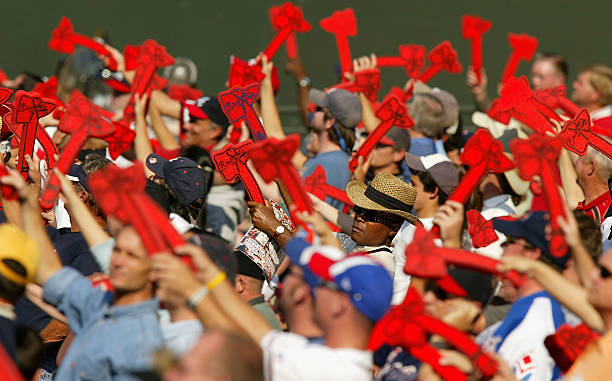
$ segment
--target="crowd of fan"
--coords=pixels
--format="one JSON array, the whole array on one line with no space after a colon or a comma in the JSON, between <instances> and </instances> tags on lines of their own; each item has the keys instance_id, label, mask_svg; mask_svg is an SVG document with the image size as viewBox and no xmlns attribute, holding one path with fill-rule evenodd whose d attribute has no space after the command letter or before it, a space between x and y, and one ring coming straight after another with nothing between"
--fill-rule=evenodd
<instances>
[{"instance_id":1,"label":"crowd of fan","mask_svg":"<svg viewBox=\"0 0 612 381\"><path fill-rule=\"evenodd\" d=\"M267 203L249 201L241 182L227 183L217 171L209 154L224 147L234 129L215 95L180 102L159 89L136 99L133 148L111 161L104 140L89 139L69 173L61 175L61 198L53 210L41 211L37 200L49 172L36 155L24 157L30 169L26 180L12 169L0 181L17 189L17 201L2 199L4 225L0 226L0 342L28 380L123 380L144 379L189 380L436 380L440 376L406 347L387 345L372 350L368 347L371 331L392 305L401 305L410 287L421 293L427 314L467 334L499 362L495 380L605 379L610 362L607 356L612 345L607 332L612 322L612 255L605 255L611 241L612 211L608 179L612 174L612 160L591 146L582 157L563 149L557 165L566 216L560 223L569 251L561 257L550 254L546 200L517 175L517 170L486 175L465 205L447 199L467 170L458 156L473 132L465 130L457 99L447 91L409 80L414 94L406 105L415 127L408 129L393 127L352 173L347 166L353 152L379 122L366 95L339 89L327 91L315 90L299 57L282 59L295 82L282 85L297 87L304 142L291 161L304 179L322 166L329 186L345 191L352 205L324 194L321 198L310 195L316 212L291 214L277 183L266 183L255 173ZM175 229L189 242L171 255L148 253L136 230L104 214L88 184L89 176L110 166L129 166L134 162L143 162L147 193L166 212ZM466 297L447 293L436 281L408 276L403 270L417 226L440 228L436 246L471 251L500 261L500 271L516 270L527 277L518 287L506 279L459 267L449 267L449 276L468 292ZM612 137L612 69L600 64L581 69L572 85L571 100L587 110L604 138ZM485 115L491 104L484 68L479 76L469 67L466 80L477 110L471 118L476 128L488 129L510 157L509 141L525 137L532 132L518 121L506 126ZM544 341L562 327L582 325L600 336L563 375ZM285 139L273 86L273 64L263 57L260 99L256 107L268 137ZM560 54L538 54L531 65L530 84L536 90L568 84L568 65ZM114 87L109 96L88 96L120 117L129 97L129 80L133 78L120 51L108 46L128 87ZM473 247L464 212L473 208L492 221L498 240L484 247ZM482 379L470 361L438 335L427 338L442 355L441 364L458 368L470 379ZM196 67L187 59L181 59L164 73L171 82L196 86ZM69 137L55 127L60 122L49 116L41 121L61 151ZM3 87L30 90L37 80L25 75L4 82ZM7 167L15 169L18 149L7 135L8 147L2 155ZM375 55L354 60L354 72L376 68ZM198 271L192 272L178 257L190 255ZM309 232L293 224L296 219L309 224ZM249 139L249 130L243 126L241 141Z\"/></svg>"}]
</instances>

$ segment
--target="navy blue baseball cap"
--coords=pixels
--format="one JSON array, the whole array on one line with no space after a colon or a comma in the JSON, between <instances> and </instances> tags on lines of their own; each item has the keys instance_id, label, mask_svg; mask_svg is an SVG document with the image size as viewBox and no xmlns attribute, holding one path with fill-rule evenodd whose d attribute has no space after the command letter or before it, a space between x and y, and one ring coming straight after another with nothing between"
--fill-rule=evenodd
<instances>
[{"instance_id":1,"label":"navy blue baseball cap","mask_svg":"<svg viewBox=\"0 0 612 381\"><path fill-rule=\"evenodd\" d=\"M556 257L551 254L549 248L549 243L546 237L545 229L549 222L547 217L548 213L543 211L535 211L526 215L519 219L501 218L497 218L493 219L494 228L508 236L516 238L522 238L541 250L543 255L547 261L552 263L560 269L564 269L570 257L569 252L560 257Z\"/></svg>"},{"instance_id":2,"label":"navy blue baseball cap","mask_svg":"<svg viewBox=\"0 0 612 381\"><path fill-rule=\"evenodd\" d=\"M193 160L185 157L179 157L169 160L153 153L147 157L146 162L147 168L160 177L163 178L179 199L187 206L194 201L205 197L207 188L207 184L204 172Z\"/></svg>"}]
</instances>

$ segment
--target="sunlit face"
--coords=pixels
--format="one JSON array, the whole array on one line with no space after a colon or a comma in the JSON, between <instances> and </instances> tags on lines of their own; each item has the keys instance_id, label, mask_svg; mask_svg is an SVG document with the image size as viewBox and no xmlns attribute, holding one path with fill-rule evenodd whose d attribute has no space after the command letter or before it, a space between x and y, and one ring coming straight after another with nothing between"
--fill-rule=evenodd
<instances>
[{"instance_id":1,"label":"sunlit face","mask_svg":"<svg viewBox=\"0 0 612 381\"><path fill-rule=\"evenodd\" d=\"M557 71L551 60L547 59L541 59L534 62L531 69L531 82L534 89L536 90L553 88L558 86L564 84L564 76Z\"/></svg>"},{"instance_id":2,"label":"sunlit face","mask_svg":"<svg viewBox=\"0 0 612 381\"><path fill-rule=\"evenodd\" d=\"M150 265L150 258L138 234L132 227L128 226L120 230L116 238L115 245L110 261L109 281L116 290L122 292L139 291L150 285L149 277Z\"/></svg>"},{"instance_id":3,"label":"sunlit face","mask_svg":"<svg viewBox=\"0 0 612 381\"><path fill-rule=\"evenodd\" d=\"M206 148L216 143L219 136L222 132L219 127L215 125L208 119L196 119L195 121L191 121L184 124L185 132L185 137L183 141L183 146L186 147L197 146L202 148Z\"/></svg>"},{"instance_id":4,"label":"sunlit face","mask_svg":"<svg viewBox=\"0 0 612 381\"><path fill-rule=\"evenodd\" d=\"M588 72L581 72L573 83L572 85L573 91L571 98L578 106L582 107L598 102L599 94L591 84L590 79L591 74Z\"/></svg>"},{"instance_id":5,"label":"sunlit face","mask_svg":"<svg viewBox=\"0 0 612 381\"><path fill-rule=\"evenodd\" d=\"M610 275L612 268L612 255L606 254L599 259L598 264L599 267L593 270L591 277L592 284L589 290L589 302L597 309L601 311L604 310L608 311L612 309L612 278Z\"/></svg>"},{"instance_id":6,"label":"sunlit face","mask_svg":"<svg viewBox=\"0 0 612 381\"><path fill-rule=\"evenodd\" d=\"M385 167L391 165L394 161L394 152L393 146L389 145L381 144L377 144L372 152L372 156L371 167L376 168L380 168Z\"/></svg>"}]
</instances>

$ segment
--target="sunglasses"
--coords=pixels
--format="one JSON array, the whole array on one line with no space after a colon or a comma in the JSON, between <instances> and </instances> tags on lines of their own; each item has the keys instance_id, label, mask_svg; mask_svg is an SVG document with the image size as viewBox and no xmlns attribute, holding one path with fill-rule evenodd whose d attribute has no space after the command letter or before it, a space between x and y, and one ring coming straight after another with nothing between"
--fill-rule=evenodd
<instances>
[{"instance_id":1,"label":"sunglasses","mask_svg":"<svg viewBox=\"0 0 612 381\"><path fill-rule=\"evenodd\" d=\"M317 287L324 287L328 289L336 291L340 291L340 289L339 287L336 283L328 281L323 279L319 279L319 281L317 285Z\"/></svg>"},{"instance_id":2,"label":"sunglasses","mask_svg":"<svg viewBox=\"0 0 612 381\"><path fill-rule=\"evenodd\" d=\"M605 267L600 264L597 264L598 267L600 271L600 276L602 279L606 279L612 276L612 272L611 272Z\"/></svg>"},{"instance_id":3,"label":"sunglasses","mask_svg":"<svg viewBox=\"0 0 612 381\"><path fill-rule=\"evenodd\" d=\"M501 244L502 249L503 248L512 244L517 243L515 244L520 244L524 249L531 250L535 249L534 245L524 240L522 244L518 241L519 238L508 236L507 235L506 241Z\"/></svg>"},{"instance_id":4,"label":"sunglasses","mask_svg":"<svg viewBox=\"0 0 612 381\"><path fill-rule=\"evenodd\" d=\"M371 210L362 208L358 206L354 206L355 217L359 217L367 222L374 222L384 224L389 223L384 218L379 211Z\"/></svg>"}]
</instances>

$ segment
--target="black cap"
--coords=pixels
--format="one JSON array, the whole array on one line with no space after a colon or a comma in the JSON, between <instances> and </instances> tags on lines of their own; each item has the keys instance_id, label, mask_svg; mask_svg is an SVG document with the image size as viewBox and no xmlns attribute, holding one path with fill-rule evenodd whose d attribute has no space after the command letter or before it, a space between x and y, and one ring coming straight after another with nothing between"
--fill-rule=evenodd
<instances>
[{"instance_id":1,"label":"black cap","mask_svg":"<svg viewBox=\"0 0 612 381\"><path fill-rule=\"evenodd\" d=\"M265 274L261 268L253 261L243 253L239 250L235 250L234 253L237 261L238 267L237 273L251 277L262 281L266 279Z\"/></svg>"},{"instance_id":2,"label":"black cap","mask_svg":"<svg viewBox=\"0 0 612 381\"><path fill-rule=\"evenodd\" d=\"M168 160L156 154L152 153L147 157L146 162L147 168L160 177L166 180L169 187L174 191L177 196L186 206L190 204L194 201L206 197L207 183L203 170L192 160L185 157L178 157L174 159Z\"/></svg>"},{"instance_id":3,"label":"black cap","mask_svg":"<svg viewBox=\"0 0 612 381\"><path fill-rule=\"evenodd\" d=\"M214 97L205 96L194 100L187 100L183 102L183 105L191 117L202 119L208 119L222 127L225 133L230 123L221 106L216 96Z\"/></svg>"},{"instance_id":4,"label":"black cap","mask_svg":"<svg viewBox=\"0 0 612 381\"><path fill-rule=\"evenodd\" d=\"M448 269L448 273L451 278L465 290L467 294L465 298L471 301L478 302L484 307L492 297L493 291L492 275L465 268L450 266ZM444 290L433 281L431 281L426 288L434 293L438 299L443 300L453 297L454 296Z\"/></svg>"},{"instance_id":5,"label":"black cap","mask_svg":"<svg viewBox=\"0 0 612 381\"><path fill-rule=\"evenodd\" d=\"M556 257L551 254L549 248L549 243L546 237L545 229L549 222L547 218L548 213L541 211L535 211L519 219L499 218L493 219L493 225L495 229L511 237L524 239L533 245L541 249L543 258L547 262L552 264L561 270L565 268L570 257L569 252L560 257Z\"/></svg>"},{"instance_id":6,"label":"black cap","mask_svg":"<svg viewBox=\"0 0 612 381\"><path fill-rule=\"evenodd\" d=\"M79 184L89 193L92 193L88 186L88 177L84 169L82 164L73 164L67 175L72 177L78 179Z\"/></svg>"}]
</instances>

